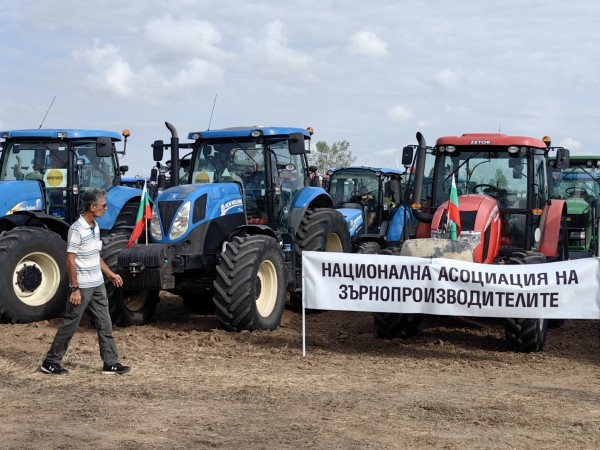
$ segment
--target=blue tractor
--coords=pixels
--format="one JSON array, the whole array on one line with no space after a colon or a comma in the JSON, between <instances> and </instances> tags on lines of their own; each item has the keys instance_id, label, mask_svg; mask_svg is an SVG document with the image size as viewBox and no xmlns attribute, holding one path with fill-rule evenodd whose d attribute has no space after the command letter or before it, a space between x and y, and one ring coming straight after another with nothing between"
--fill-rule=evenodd
<instances>
[{"instance_id":1,"label":"blue tractor","mask_svg":"<svg viewBox=\"0 0 600 450\"><path fill-rule=\"evenodd\" d=\"M404 205L405 177L404 172L392 169L361 166L359 167L346 167L330 169L327 173L329 177L328 191L334 202L334 206L341 212L348 224L354 251L361 253L378 253L384 249L391 251L400 247L403 241L409 238L416 230L416 221L412 215L410 209Z\"/></svg>"},{"instance_id":2,"label":"blue tractor","mask_svg":"<svg viewBox=\"0 0 600 450\"><path fill-rule=\"evenodd\" d=\"M188 133L192 143L180 144L175 127L166 123L172 135L170 145L157 140L154 144L154 160L161 161L165 147L171 149L170 168L170 186L156 197L150 225L151 244L131 247L120 253L118 266L126 285L139 290L168 290L181 296L186 306L209 307L214 311L219 326L230 331L276 329L280 324L288 291L294 300L301 295L301 256L303 251L351 252L351 244L347 226L341 213L333 209L332 199L324 189L310 186L307 156L311 133L305 129L280 127L244 127ZM180 163L179 147L192 150L186 183L179 185Z\"/></svg>"},{"instance_id":3,"label":"blue tractor","mask_svg":"<svg viewBox=\"0 0 600 450\"><path fill-rule=\"evenodd\" d=\"M98 220L103 238L103 257L108 264L115 266L118 253L126 244L134 225L141 196L141 190L119 186L121 173L117 156L124 154L128 131L123 132L125 143L122 151L117 151L115 143L121 140L121 135L112 131L67 129L32 129L1 132L0 181L0 259L4 267L0 274L0 320L4 322L30 322L49 319L59 316L64 309L68 293L68 281L66 269L66 240L70 224L77 220L82 211L81 196L86 189L97 187L108 191L107 198L108 209L104 217ZM109 282L108 290L112 301L118 295L121 302L135 300L140 295L147 297L147 293L134 293L113 289Z\"/></svg>"}]
</instances>

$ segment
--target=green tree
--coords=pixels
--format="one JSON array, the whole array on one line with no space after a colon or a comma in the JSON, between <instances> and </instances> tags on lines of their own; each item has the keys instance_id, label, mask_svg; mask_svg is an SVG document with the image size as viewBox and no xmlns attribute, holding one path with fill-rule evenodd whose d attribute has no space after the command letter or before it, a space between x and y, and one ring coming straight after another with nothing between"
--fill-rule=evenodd
<instances>
[{"instance_id":1,"label":"green tree","mask_svg":"<svg viewBox=\"0 0 600 450\"><path fill-rule=\"evenodd\" d=\"M330 146L324 141L319 141L315 144L316 150L313 149L309 155L309 163L318 167L318 171L321 173L325 173L329 168L349 166L356 160L356 158L349 149L350 143L344 140L342 141L335 142Z\"/></svg>"}]
</instances>

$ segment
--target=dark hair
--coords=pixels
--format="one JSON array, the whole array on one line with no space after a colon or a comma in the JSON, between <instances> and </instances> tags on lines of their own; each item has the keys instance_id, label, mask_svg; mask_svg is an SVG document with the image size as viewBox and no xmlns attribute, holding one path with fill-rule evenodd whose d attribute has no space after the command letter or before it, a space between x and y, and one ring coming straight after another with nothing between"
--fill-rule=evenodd
<instances>
[{"instance_id":1,"label":"dark hair","mask_svg":"<svg viewBox=\"0 0 600 450\"><path fill-rule=\"evenodd\" d=\"M97 188L91 188L84 191L82 202L83 200L83 207L85 212L89 211L91 206L99 203L101 199L105 197L108 194L105 190Z\"/></svg>"}]
</instances>

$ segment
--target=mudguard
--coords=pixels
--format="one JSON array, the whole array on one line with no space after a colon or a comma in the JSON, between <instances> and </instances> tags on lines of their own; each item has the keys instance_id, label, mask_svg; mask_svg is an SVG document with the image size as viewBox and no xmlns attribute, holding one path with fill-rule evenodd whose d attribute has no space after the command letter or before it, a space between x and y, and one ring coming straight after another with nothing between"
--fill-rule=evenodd
<instances>
[{"instance_id":1,"label":"mudguard","mask_svg":"<svg viewBox=\"0 0 600 450\"><path fill-rule=\"evenodd\" d=\"M106 201L108 207L103 217L96 219L101 230L111 230L114 226L117 219L125 204L135 198L136 204L141 198L142 190L140 189L122 186L115 186L108 190L106 197Z\"/></svg>"},{"instance_id":2,"label":"mudguard","mask_svg":"<svg viewBox=\"0 0 600 450\"><path fill-rule=\"evenodd\" d=\"M160 216L160 222L163 235L161 240L152 239L154 242L167 243L178 243L187 239L190 234L195 229L221 217L244 213L244 204L239 185L235 183L211 183L209 184L198 184L182 185L170 188L162 192L157 198L155 202L158 206L159 216L166 203L181 203L171 216L175 218L185 203L191 202L190 215L194 216L194 208L198 200L205 202L204 214L194 222L193 216L188 229L180 238L171 241L168 237L173 221L168 222L168 229L164 229L164 224Z\"/></svg>"},{"instance_id":3,"label":"mudguard","mask_svg":"<svg viewBox=\"0 0 600 450\"><path fill-rule=\"evenodd\" d=\"M547 258L553 258L557 256L558 248L558 244L560 236L560 230L562 219L566 214L567 210L567 202L563 200L552 199L545 205L540 223L541 239L540 248L540 252L544 254Z\"/></svg>"},{"instance_id":4,"label":"mudguard","mask_svg":"<svg viewBox=\"0 0 600 450\"><path fill-rule=\"evenodd\" d=\"M4 181L0 182L0 217L9 215L17 211L44 211L43 201L44 197L41 184L37 181L32 181L20 180L18 181Z\"/></svg>"},{"instance_id":5,"label":"mudguard","mask_svg":"<svg viewBox=\"0 0 600 450\"><path fill-rule=\"evenodd\" d=\"M306 211L309 207L314 208L333 208L333 202L330 196L324 189L316 187L306 187L298 192L292 201L291 212L288 227L297 230Z\"/></svg>"},{"instance_id":6,"label":"mudguard","mask_svg":"<svg viewBox=\"0 0 600 450\"><path fill-rule=\"evenodd\" d=\"M337 210L342 214L348 226L349 233L351 238L354 238L363 225L364 221L362 211L361 209L353 208L338 208Z\"/></svg>"},{"instance_id":7,"label":"mudguard","mask_svg":"<svg viewBox=\"0 0 600 450\"><path fill-rule=\"evenodd\" d=\"M404 206L399 206L394 213L391 220L387 235L388 242L398 242L404 240L404 230L406 226L409 221L413 220L413 216L411 212L411 209Z\"/></svg>"}]
</instances>

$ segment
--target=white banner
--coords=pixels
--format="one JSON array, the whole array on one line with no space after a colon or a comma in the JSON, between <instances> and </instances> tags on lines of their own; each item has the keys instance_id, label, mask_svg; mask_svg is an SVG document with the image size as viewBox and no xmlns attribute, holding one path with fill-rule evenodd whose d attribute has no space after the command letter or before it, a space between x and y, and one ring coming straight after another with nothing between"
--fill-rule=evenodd
<instances>
[{"instance_id":1,"label":"white banner","mask_svg":"<svg viewBox=\"0 0 600 450\"><path fill-rule=\"evenodd\" d=\"M569 319L600 319L600 262L598 258L589 258L553 263L525 265L487 265L440 258L425 258L379 255L314 252L302 252L303 276L303 304L304 308L333 310L489 317Z\"/></svg>"}]
</instances>

